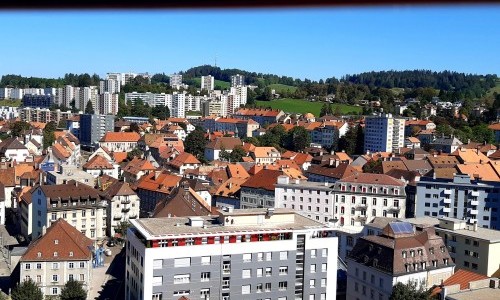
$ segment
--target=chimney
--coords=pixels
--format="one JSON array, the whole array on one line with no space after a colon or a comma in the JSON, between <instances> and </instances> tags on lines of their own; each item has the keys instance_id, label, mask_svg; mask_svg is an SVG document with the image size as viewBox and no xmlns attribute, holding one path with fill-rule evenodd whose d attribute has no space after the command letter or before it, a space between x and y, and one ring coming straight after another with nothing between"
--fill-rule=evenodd
<instances>
[{"instance_id":1,"label":"chimney","mask_svg":"<svg viewBox=\"0 0 500 300\"><path fill-rule=\"evenodd\" d=\"M477 232L478 226L477 222L476 221L473 225L473 229L476 233Z\"/></svg>"},{"instance_id":2,"label":"chimney","mask_svg":"<svg viewBox=\"0 0 500 300\"><path fill-rule=\"evenodd\" d=\"M157 179L161 173L161 170L156 170L154 171L155 175L154 173L154 179L157 180Z\"/></svg>"},{"instance_id":3,"label":"chimney","mask_svg":"<svg viewBox=\"0 0 500 300\"><path fill-rule=\"evenodd\" d=\"M48 227L44 226L42 228L42 236L46 234L47 228Z\"/></svg>"}]
</instances>

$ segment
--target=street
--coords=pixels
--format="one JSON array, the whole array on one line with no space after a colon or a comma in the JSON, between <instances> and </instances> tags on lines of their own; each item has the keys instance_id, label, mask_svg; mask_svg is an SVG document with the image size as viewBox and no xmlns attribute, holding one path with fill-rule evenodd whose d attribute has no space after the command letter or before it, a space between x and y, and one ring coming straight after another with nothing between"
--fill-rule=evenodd
<instances>
[{"instance_id":1,"label":"street","mask_svg":"<svg viewBox=\"0 0 500 300\"><path fill-rule=\"evenodd\" d=\"M89 299L113 300L118 299L124 299L124 284L125 262L125 249L120 246L107 247L112 250L112 256L105 256L105 263L104 267L94 268L93 271L92 286L90 290L90 295Z\"/></svg>"}]
</instances>

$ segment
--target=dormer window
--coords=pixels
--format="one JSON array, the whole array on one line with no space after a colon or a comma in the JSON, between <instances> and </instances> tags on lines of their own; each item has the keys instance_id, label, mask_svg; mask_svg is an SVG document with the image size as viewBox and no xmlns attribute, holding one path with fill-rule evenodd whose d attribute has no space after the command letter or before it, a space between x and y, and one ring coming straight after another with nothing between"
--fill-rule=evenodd
<instances>
[{"instance_id":1,"label":"dormer window","mask_svg":"<svg viewBox=\"0 0 500 300\"><path fill-rule=\"evenodd\" d=\"M405 258L407 257L407 252L405 251L402 252L402 257Z\"/></svg>"},{"instance_id":2,"label":"dormer window","mask_svg":"<svg viewBox=\"0 0 500 300\"><path fill-rule=\"evenodd\" d=\"M53 255L55 257L57 257L58 256L58 252L54 252Z\"/></svg>"},{"instance_id":3,"label":"dormer window","mask_svg":"<svg viewBox=\"0 0 500 300\"><path fill-rule=\"evenodd\" d=\"M56 240L54 240L54 244L57 244L55 245L59 244L59 242L56 238Z\"/></svg>"},{"instance_id":4,"label":"dormer window","mask_svg":"<svg viewBox=\"0 0 500 300\"><path fill-rule=\"evenodd\" d=\"M73 257L74 254L73 251L70 251L69 254L70 257Z\"/></svg>"},{"instance_id":5,"label":"dormer window","mask_svg":"<svg viewBox=\"0 0 500 300\"><path fill-rule=\"evenodd\" d=\"M38 252L37 255L38 258L40 258L42 254L41 252Z\"/></svg>"},{"instance_id":6,"label":"dormer window","mask_svg":"<svg viewBox=\"0 0 500 300\"><path fill-rule=\"evenodd\" d=\"M414 250L410 250L410 253L411 257L415 257L415 251Z\"/></svg>"},{"instance_id":7,"label":"dormer window","mask_svg":"<svg viewBox=\"0 0 500 300\"><path fill-rule=\"evenodd\" d=\"M432 247L430 248L429 249L430 254L434 254L434 248Z\"/></svg>"},{"instance_id":8,"label":"dormer window","mask_svg":"<svg viewBox=\"0 0 500 300\"><path fill-rule=\"evenodd\" d=\"M422 249L418 249L417 252L418 250L418 255L422 256L423 254L423 253Z\"/></svg>"}]
</instances>

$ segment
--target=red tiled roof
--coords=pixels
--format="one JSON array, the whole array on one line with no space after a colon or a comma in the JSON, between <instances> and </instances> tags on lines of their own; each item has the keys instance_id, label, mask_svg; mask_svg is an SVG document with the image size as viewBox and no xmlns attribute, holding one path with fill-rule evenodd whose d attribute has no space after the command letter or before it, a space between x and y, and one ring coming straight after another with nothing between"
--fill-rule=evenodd
<instances>
[{"instance_id":1,"label":"red tiled roof","mask_svg":"<svg viewBox=\"0 0 500 300\"><path fill-rule=\"evenodd\" d=\"M464 290L469 289L469 283L475 281L481 280L490 278L488 276L476 273L466 270L462 269L458 269L453 275L444 281L442 285L445 287L460 284L460 290ZM441 287L437 287L433 289L431 296L432 295L436 295L440 293L442 289Z\"/></svg>"},{"instance_id":2,"label":"red tiled roof","mask_svg":"<svg viewBox=\"0 0 500 300\"><path fill-rule=\"evenodd\" d=\"M114 152L111 154L116 163L120 163L124 161L127 157L127 152Z\"/></svg>"},{"instance_id":3,"label":"red tiled roof","mask_svg":"<svg viewBox=\"0 0 500 300\"><path fill-rule=\"evenodd\" d=\"M136 142L140 139L140 135L138 133L134 132L107 132L104 136L100 141L101 142Z\"/></svg>"},{"instance_id":4,"label":"red tiled roof","mask_svg":"<svg viewBox=\"0 0 500 300\"><path fill-rule=\"evenodd\" d=\"M201 162L195 157L191 154L187 152L183 152L172 161L170 163L171 166L178 168L185 164L201 164Z\"/></svg>"},{"instance_id":5,"label":"red tiled roof","mask_svg":"<svg viewBox=\"0 0 500 300\"><path fill-rule=\"evenodd\" d=\"M88 247L93 245L93 241L69 224L63 219L59 219L50 226L45 234L31 244L28 248L25 254L21 257L21 261L56 261L79 260L90 260L92 253Z\"/></svg>"},{"instance_id":6,"label":"red tiled roof","mask_svg":"<svg viewBox=\"0 0 500 300\"><path fill-rule=\"evenodd\" d=\"M85 169L94 170L99 169L97 170L104 169L113 169L113 165L110 164L107 159L100 155L96 155L90 160L82 166L84 170Z\"/></svg>"},{"instance_id":7,"label":"red tiled roof","mask_svg":"<svg viewBox=\"0 0 500 300\"><path fill-rule=\"evenodd\" d=\"M253 116L260 116L273 117L277 117L280 113L282 111L278 110L261 109L257 108L256 109L246 108L241 108L235 113L236 115Z\"/></svg>"},{"instance_id":8,"label":"red tiled roof","mask_svg":"<svg viewBox=\"0 0 500 300\"><path fill-rule=\"evenodd\" d=\"M358 173L360 174L353 175L339 180L339 182L363 183L368 184L390 185L399 186L404 186L403 182L392 177L387 175L382 174L362 173Z\"/></svg>"},{"instance_id":9,"label":"red tiled roof","mask_svg":"<svg viewBox=\"0 0 500 300\"><path fill-rule=\"evenodd\" d=\"M259 189L264 189L270 191L274 191L278 176L282 175L282 172L278 170L273 170L263 169L251 177L240 186L245 187Z\"/></svg>"},{"instance_id":10,"label":"red tiled roof","mask_svg":"<svg viewBox=\"0 0 500 300\"><path fill-rule=\"evenodd\" d=\"M177 186L182 178L178 176L174 175L170 173L165 170L161 170L156 179L155 176L156 176L155 171L141 177L139 180L137 187L141 189L158 192L165 193L169 193L173 187Z\"/></svg>"}]
</instances>

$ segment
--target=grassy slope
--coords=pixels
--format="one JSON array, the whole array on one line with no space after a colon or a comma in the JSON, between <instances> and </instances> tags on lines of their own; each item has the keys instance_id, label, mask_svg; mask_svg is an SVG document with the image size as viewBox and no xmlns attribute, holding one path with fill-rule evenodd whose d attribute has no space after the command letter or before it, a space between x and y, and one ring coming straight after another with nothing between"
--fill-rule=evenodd
<instances>
[{"instance_id":1,"label":"grassy slope","mask_svg":"<svg viewBox=\"0 0 500 300\"><path fill-rule=\"evenodd\" d=\"M287 90L290 92L295 92L297 88L297 87L281 84L272 84L268 86L270 89L274 89L278 94L285 90Z\"/></svg>"},{"instance_id":2,"label":"grassy slope","mask_svg":"<svg viewBox=\"0 0 500 300\"><path fill-rule=\"evenodd\" d=\"M315 116L319 116L320 111L322 106L323 106L323 102L311 102L301 99L297 99L286 98L277 100L269 101L256 101L257 105L263 107L271 107L274 109L280 109L286 112L304 114L309 112L315 115ZM332 104L332 108L335 109L338 105L342 114L355 113L363 111L361 107L352 106L343 104Z\"/></svg>"},{"instance_id":3,"label":"grassy slope","mask_svg":"<svg viewBox=\"0 0 500 300\"><path fill-rule=\"evenodd\" d=\"M5 100L0 100L0 106L6 106L19 107L21 105L22 101L20 100L11 100L3 99Z\"/></svg>"},{"instance_id":4,"label":"grassy slope","mask_svg":"<svg viewBox=\"0 0 500 300\"><path fill-rule=\"evenodd\" d=\"M214 85L217 89L217 86L221 87L223 89L229 89L230 87L230 82L223 81L219 80L214 80ZM193 78L193 80L195 83L197 88L200 88L201 86L201 78Z\"/></svg>"}]
</instances>

